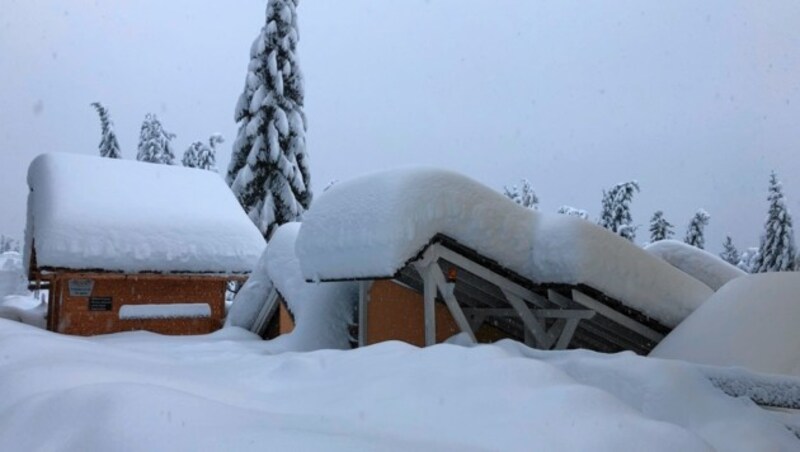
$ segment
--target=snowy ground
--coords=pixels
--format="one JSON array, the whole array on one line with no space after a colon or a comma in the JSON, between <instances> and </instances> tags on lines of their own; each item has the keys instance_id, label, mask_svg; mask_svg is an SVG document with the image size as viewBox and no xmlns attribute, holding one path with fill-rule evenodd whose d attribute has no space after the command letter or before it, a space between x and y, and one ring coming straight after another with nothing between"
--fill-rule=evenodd
<instances>
[{"instance_id":1,"label":"snowy ground","mask_svg":"<svg viewBox=\"0 0 800 452\"><path fill-rule=\"evenodd\" d=\"M87 339L59 335L0 318L0 442L5 450L282 450L289 447L301 450L588 450L797 450L800 441L772 415L744 399L733 399L716 390L693 365L629 354L603 355L585 351L539 352L513 342L469 347L447 344L421 349L394 341L351 351L268 354L269 344L239 328L228 328L208 336L166 337L144 332L118 334Z\"/></svg>"}]
</instances>

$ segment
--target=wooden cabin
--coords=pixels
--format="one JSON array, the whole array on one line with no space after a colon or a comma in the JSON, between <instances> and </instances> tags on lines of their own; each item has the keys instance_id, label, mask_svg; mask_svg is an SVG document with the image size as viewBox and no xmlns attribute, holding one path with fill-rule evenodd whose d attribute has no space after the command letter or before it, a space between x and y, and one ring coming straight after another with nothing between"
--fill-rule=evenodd
<instances>
[{"instance_id":1,"label":"wooden cabin","mask_svg":"<svg viewBox=\"0 0 800 452\"><path fill-rule=\"evenodd\" d=\"M633 351L640 354L647 354L672 328L585 285L536 284L440 233L418 256L390 278L352 278L360 285L358 305L351 328L354 348L395 339L419 346L441 343L459 333L465 333L470 342L489 343L504 339L513 339L539 349L566 349L583 348L605 352ZM293 331L295 319L280 294L276 293L265 305L260 317L253 325L253 331L268 339Z\"/></svg>"},{"instance_id":2,"label":"wooden cabin","mask_svg":"<svg viewBox=\"0 0 800 452\"><path fill-rule=\"evenodd\" d=\"M363 346L387 340L399 340L425 347L460 334L466 342L492 342L507 338L541 349L584 348L603 352L632 351L646 355L665 335L714 292L704 283L613 233L577 217L536 212L519 206L495 191L467 177L443 170L410 168L372 174L331 188L306 214L291 248L299 265L291 279L317 284L345 282L358 287L349 333L354 346ZM274 287L253 323L239 323L268 337L290 329L290 313ZM336 323L347 316L337 313Z\"/></svg>"},{"instance_id":3,"label":"wooden cabin","mask_svg":"<svg viewBox=\"0 0 800 452\"><path fill-rule=\"evenodd\" d=\"M67 154L45 154L36 158L30 166L28 180L30 188L24 257L31 288L48 290L47 330L68 334L93 335L135 330L145 330L165 334L205 334L221 328L225 313L225 295L228 282L245 280L265 247L263 238L217 173L173 166Z\"/></svg>"}]
</instances>

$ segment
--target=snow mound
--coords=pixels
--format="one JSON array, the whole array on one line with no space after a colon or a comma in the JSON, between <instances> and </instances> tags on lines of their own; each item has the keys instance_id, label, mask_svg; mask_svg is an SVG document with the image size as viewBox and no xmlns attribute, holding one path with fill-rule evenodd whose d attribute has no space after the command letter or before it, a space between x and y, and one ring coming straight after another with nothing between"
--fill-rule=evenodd
<instances>
[{"instance_id":1,"label":"snow mound","mask_svg":"<svg viewBox=\"0 0 800 452\"><path fill-rule=\"evenodd\" d=\"M300 227L300 223L289 223L279 227L271 239L257 267L234 300L226 325L250 328L261 307L267 300L269 292L274 287L285 301L295 320L295 327L292 332L270 341L272 351L308 351L322 349L350 349L349 325L353 322L354 309L358 299L358 285L354 282L307 283L303 277L295 252L295 243Z\"/></svg>"},{"instance_id":2,"label":"snow mound","mask_svg":"<svg viewBox=\"0 0 800 452\"><path fill-rule=\"evenodd\" d=\"M11 320L44 329L46 326L46 319L47 305L45 301L26 295L7 295L0 298L0 318Z\"/></svg>"},{"instance_id":3,"label":"snow mound","mask_svg":"<svg viewBox=\"0 0 800 452\"><path fill-rule=\"evenodd\" d=\"M305 216L297 241L297 252L304 277L310 280L326 280L391 277L426 246L438 234L443 234L535 282L546 283L586 284L670 326L676 325L713 293L705 285L615 234L577 217L555 214L551 215L520 207L499 193L463 175L437 169L402 169L368 175L354 180L337 184L320 196Z\"/></svg>"},{"instance_id":4,"label":"snow mound","mask_svg":"<svg viewBox=\"0 0 800 452\"><path fill-rule=\"evenodd\" d=\"M708 365L743 367L759 373L790 375L800 377L800 337L797 333L797 324L800 317L800 274L791 272L749 275L737 278L724 286L675 329L651 352L649 356L678 359Z\"/></svg>"},{"instance_id":5,"label":"snow mound","mask_svg":"<svg viewBox=\"0 0 800 452\"><path fill-rule=\"evenodd\" d=\"M711 451L796 450L798 441L779 418L744 399L731 398L718 391L693 364L639 357L631 353L607 355L583 351L539 352L513 342L467 347L444 344L421 349L395 341L354 350L269 355L269 344L236 328L227 328L207 336L169 337L141 332L86 338L67 337L0 320L0 385L3 389L0 411L0 443L8 450L107 450L150 451L155 450L256 451L268 448L298 450L437 450L448 451L483 450L523 451L538 448L562 451Z\"/></svg>"},{"instance_id":6,"label":"snow mound","mask_svg":"<svg viewBox=\"0 0 800 452\"><path fill-rule=\"evenodd\" d=\"M31 163L28 175L29 194L24 264L28 269L32 251L35 246L36 264L41 268L97 269L128 272L198 272L228 274L249 272L255 265L265 246L263 238L244 212L230 190L215 172L165 165L70 154L42 154Z\"/></svg>"},{"instance_id":7,"label":"snow mound","mask_svg":"<svg viewBox=\"0 0 800 452\"><path fill-rule=\"evenodd\" d=\"M248 330L252 329L261 308L267 302L270 292L275 290L273 282L269 276L267 264L268 255L266 248L255 267L252 271L247 280L237 293L231 305L225 321L225 327L238 327Z\"/></svg>"},{"instance_id":8,"label":"snow mound","mask_svg":"<svg viewBox=\"0 0 800 452\"><path fill-rule=\"evenodd\" d=\"M704 283L715 291L719 289L728 282L733 279L746 275L747 273L723 260L717 256L706 251L676 240L660 240L645 247L646 251L663 259L670 264Z\"/></svg>"},{"instance_id":9,"label":"snow mound","mask_svg":"<svg viewBox=\"0 0 800 452\"><path fill-rule=\"evenodd\" d=\"M0 298L6 295L24 295L28 293L27 286L28 281L23 270L22 258L20 253L10 251L0 254Z\"/></svg>"}]
</instances>

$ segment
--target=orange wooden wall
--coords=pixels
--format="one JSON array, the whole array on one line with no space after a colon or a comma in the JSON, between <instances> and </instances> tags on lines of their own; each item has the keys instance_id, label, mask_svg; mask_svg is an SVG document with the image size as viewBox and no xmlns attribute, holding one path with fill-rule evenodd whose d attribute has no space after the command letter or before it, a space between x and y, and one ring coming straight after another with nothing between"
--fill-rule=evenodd
<instances>
[{"instance_id":1,"label":"orange wooden wall","mask_svg":"<svg viewBox=\"0 0 800 452\"><path fill-rule=\"evenodd\" d=\"M370 291L367 315L368 330L367 335L367 345L389 340L398 340L419 346L425 346L424 333L424 305L422 295L408 288L389 280L375 280ZM444 303L437 302L435 306L436 326L436 342L440 343L461 331Z\"/></svg>"},{"instance_id":2,"label":"orange wooden wall","mask_svg":"<svg viewBox=\"0 0 800 452\"><path fill-rule=\"evenodd\" d=\"M221 328L224 315L224 298L227 279L216 277L168 275L133 275L90 273L60 273L53 277L48 310L48 330L77 335L92 335L135 330L146 330L164 334L206 334ZM119 308L124 305L157 304L164 303L209 303L212 316L204 318L119 319ZM112 309L108 311L89 310L89 297L69 295L68 283L69 279L91 279L94 283L91 297L111 297Z\"/></svg>"}]
</instances>

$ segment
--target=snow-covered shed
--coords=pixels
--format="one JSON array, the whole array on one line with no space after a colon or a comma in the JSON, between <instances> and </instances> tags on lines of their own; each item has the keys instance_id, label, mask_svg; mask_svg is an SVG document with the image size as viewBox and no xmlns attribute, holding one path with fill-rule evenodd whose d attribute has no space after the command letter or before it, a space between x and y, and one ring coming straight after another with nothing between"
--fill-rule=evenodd
<instances>
[{"instance_id":1,"label":"snow-covered shed","mask_svg":"<svg viewBox=\"0 0 800 452\"><path fill-rule=\"evenodd\" d=\"M489 342L509 337L543 349L586 348L603 351L631 350L645 354L713 292L706 285L613 233L577 217L556 214L548 215L521 207L495 191L465 176L437 169L404 169L369 175L333 186L315 201L299 229L294 249L303 279L316 282L356 281L360 288L351 331L360 346L394 338L418 345L429 345L462 333L472 341ZM297 315L298 325L305 320Z\"/></svg>"},{"instance_id":2,"label":"snow-covered shed","mask_svg":"<svg viewBox=\"0 0 800 452\"><path fill-rule=\"evenodd\" d=\"M87 335L142 329L168 334L209 333L220 327L224 316L224 295L228 281L245 279L256 263L265 246L265 241L218 174L202 170L72 154L42 154L32 161L28 173L29 197L24 254L24 263L31 285L49 290L47 329L64 333Z\"/></svg>"}]
</instances>

